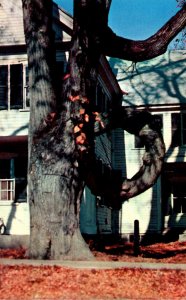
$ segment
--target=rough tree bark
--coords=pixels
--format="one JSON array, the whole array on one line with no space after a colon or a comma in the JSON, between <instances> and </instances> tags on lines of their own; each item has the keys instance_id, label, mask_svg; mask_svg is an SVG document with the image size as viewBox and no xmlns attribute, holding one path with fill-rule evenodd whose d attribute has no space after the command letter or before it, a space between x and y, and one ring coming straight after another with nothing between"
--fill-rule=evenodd
<instances>
[{"instance_id":1,"label":"rough tree bark","mask_svg":"<svg viewBox=\"0 0 186 300\"><path fill-rule=\"evenodd\" d=\"M30 86L30 98L31 102L30 113L29 144L29 160L28 177L31 224L30 257L40 259L92 259L92 256L79 231L79 214L81 195L86 182L95 193L108 193L108 185L114 198L122 201L134 196L150 187L155 181L160 173L165 150L161 135L156 127L153 117L146 113L139 113L132 109L125 109L115 104L110 115L106 119L98 112L102 121L97 134L109 129L120 127L144 138L146 146L146 152L141 169L133 178L122 183L113 172L109 186L105 180L102 185L96 179L97 171L95 167L94 146L93 140L94 132L94 124L98 119L93 107L92 90L95 83L91 70L96 70L100 54L102 53L135 61L139 61L151 58L153 48L153 57L159 55L164 51L167 44L185 24L185 5L180 11L163 29L148 40L142 42L138 41L131 41L115 36L108 26L108 15L111 0L94 1L90 0L80 0L74 1L74 25L69 64L69 73L64 77L63 92L60 98L56 90L54 67L55 62L54 43L52 29L52 0L22 0L23 8L25 37L27 46Z\"/></svg>"},{"instance_id":2,"label":"rough tree bark","mask_svg":"<svg viewBox=\"0 0 186 300\"><path fill-rule=\"evenodd\" d=\"M84 75L80 76L80 73L86 72L86 68L81 70L77 63L81 57L81 53L76 54L80 49L77 22L74 22L74 30L73 45L71 50L70 67L70 77L65 80L63 95L62 99L57 99L55 90L53 69L54 59L53 52L54 46L52 34L52 0L47 0L43 1L37 0L27 0L23 2L24 25L27 48L30 83L30 98L31 102L30 113L29 144L29 160L28 177L31 231L30 236L30 257L40 259L50 258L53 259L92 259L92 255L88 247L85 243L80 233L79 226L79 213L80 201L84 185L78 160L82 149L86 151L86 146L77 142L79 137L75 135L75 128L85 119L84 111L86 104Z\"/></svg>"}]
</instances>

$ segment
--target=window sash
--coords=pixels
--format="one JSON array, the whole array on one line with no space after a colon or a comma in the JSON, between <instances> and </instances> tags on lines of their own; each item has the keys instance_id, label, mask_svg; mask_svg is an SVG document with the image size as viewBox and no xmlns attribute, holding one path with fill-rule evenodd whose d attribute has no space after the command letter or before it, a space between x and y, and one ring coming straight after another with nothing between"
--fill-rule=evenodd
<instances>
[{"instance_id":1,"label":"window sash","mask_svg":"<svg viewBox=\"0 0 186 300\"><path fill-rule=\"evenodd\" d=\"M15 179L0 179L0 201L14 201L15 197Z\"/></svg>"},{"instance_id":2,"label":"window sash","mask_svg":"<svg viewBox=\"0 0 186 300\"><path fill-rule=\"evenodd\" d=\"M0 159L0 200L7 201L5 200L18 201L26 201L27 197L27 159L22 157L23 158L4 159ZM20 166L20 162L21 164L21 169Z\"/></svg>"},{"instance_id":3,"label":"window sash","mask_svg":"<svg viewBox=\"0 0 186 300\"><path fill-rule=\"evenodd\" d=\"M171 117L172 133L172 138L171 147L183 146L186 145L186 113L173 113L172 115L171 113Z\"/></svg>"},{"instance_id":4,"label":"window sash","mask_svg":"<svg viewBox=\"0 0 186 300\"><path fill-rule=\"evenodd\" d=\"M23 108L23 65L21 64L13 64L15 65L10 65L10 108Z\"/></svg>"},{"instance_id":5,"label":"window sash","mask_svg":"<svg viewBox=\"0 0 186 300\"><path fill-rule=\"evenodd\" d=\"M184 184L177 183L173 183L171 197L171 208L172 214L186 213L186 189Z\"/></svg>"},{"instance_id":6,"label":"window sash","mask_svg":"<svg viewBox=\"0 0 186 300\"><path fill-rule=\"evenodd\" d=\"M29 108L29 104L28 81L28 69L26 65L22 64L11 64L9 65L1 65L0 68L0 109L27 109Z\"/></svg>"},{"instance_id":7,"label":"window sash","mask_svg":"<svg viewBox=\"0 0 186 300\"><path fill-rule=\"evenodd\" d=\"M0 108L3 109L7 109L8 105L8 66L6 65L2 66L0 66Z\"/></svg>"},{"instance_id":8,"label":"window sash","mask_svg":"<svg viewBox=\"0 0 186 300\"><path fill-rule=\"evenodd\" d=\"M29 80L28 67L27 65L24 69L23 67L23 90L24 88L23 95L23 109L28 109L30 107L30 103L29 88Z\"/></svg>"},{"instance_id":9,"label":"window sash","mask_svg":"<svg viewBox=\"0 0 186 300\"><path fill-rule=\"evenodd\" d=\"M173 194L173 199L172 208L173 214L182 213L186 213L186 197L174 197L174 196Z\"/></svg>"}]
</instances>

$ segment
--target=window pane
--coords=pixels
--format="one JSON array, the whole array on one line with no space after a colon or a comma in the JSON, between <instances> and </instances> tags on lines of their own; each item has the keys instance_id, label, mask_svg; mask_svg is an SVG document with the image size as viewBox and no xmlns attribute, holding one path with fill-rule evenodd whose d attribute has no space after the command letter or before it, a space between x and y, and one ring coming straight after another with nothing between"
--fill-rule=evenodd
<instances>
[{"instance_id":1,"label":"window pane","mask_svg":"<svg viewBox=\"0 0 186 300\"><path fill-rule=\"evenodd\" d=\"M179 198L175 197L174 199L173 197L173 213L181 213L181 209L182 203L181 198Z\"/></svg>"},{"instance_id":2,"label":"window pane","mask_svg":"<svg viewBox=\"0 0 186 300\"><path fill-rule=\"evenodd\" d=\"M171 145L172 147L181 146L181 115L177 113L173 113L171 116L172 120L171 119L172 123L172 141Z\"/></svg>"},{"instance_id":3,"label":"window pane","mask_svg":"<svg viewBox=\"0 0 186 300\"><path fill-rule=\"evenodd\" d=\"M25 201L27 197L27 162L27 158L22 157L20 158L15 158L14 162L15 172L16 185L15 192L15 200L19 202L20 201ZM20 167L21 165L21 169Z\"/></svg>"},{"instance_id":4,"label":"window pane","mask_svg":"<svg viewBox=\"0 0 186 300\"><path fill-rule=\"evenodd\" d=\"M21 64L17 64L15 65L11 65L10 68L10 107L13 108L23 108L23 65Z\"/></svg>"},{"instance_id":5,"label":"window pane","mask_svg":"<svg viewBox=\"0 0 186 300\"><path fill-rule=\"evenodd\" d=\"M26 107L30 107L30 103L29 90L29 79L28 68L27 66L25 71L26 77L26 87L25 85L26 91Z\"/></svg>"},{"instance_id":6,"label":"window pane","mask_svg":"<svg viewBox=\"0 0 186 300\"><path fill-rule=\"evenodd\" d=\"M5 66L0 66L0 108L7 108L8 106L8 67L7 65Z\"/></svg>"},{"instance_id":7,"label":"window pane","mask_svg":"<svg viewBox=\"0 0 186 300\"><path fill-rule=\"evenodd\" d=\"M23 157L19 157L21 158L15 158L14 161L14 167L15 177L18 178L26 178L27 176L27 160L26 156L25 158Z\"/></svg>"},{"instance_id":8,"label":"window pane","mask_svg":"<svg viewBox=\"0 0 186 300\"><path fill-rule=\"evenodd\" d=\"M6 160L0 160L0 179L6 179L10 178L10 160L8 159L4 159Z\"/></svg>"},{"instance_id":9,"label":"window pane","mask_svg":"<svg viewBox=\"0 0 186 300\"><path fill-rule=\"evenodd\" d=\"M185 184L181 183L178 183L173 186L173 212L176 213L186 213L186 188Z\"/></svg>"},{"instance_id":10,"label":"window pane","mask_svg":"<svg viewBox=\"0 0 186 300\"><path fill-rule=\"evenodd\" d=\"M0 179L0 200L12 200L10 201L14 200L15 184L14 179Z\"/></svg>"}]
</instances>

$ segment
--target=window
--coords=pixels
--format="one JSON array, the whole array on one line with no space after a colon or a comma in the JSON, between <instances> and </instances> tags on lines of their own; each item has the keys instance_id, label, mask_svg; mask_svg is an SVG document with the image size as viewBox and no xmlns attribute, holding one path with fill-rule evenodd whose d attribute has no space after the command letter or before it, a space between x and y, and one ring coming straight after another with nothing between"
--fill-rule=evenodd
<instances>
[{"instance_id":1,"label":"window","mask_svg":"<svg viewBox=\"0 0 186 300\"><path fill-rule=\"evenodd\" d=\"M186 191L184 185L173 186L172 203L172 211L174 214L181 213L186 213Z\"/></svg>"},{"instance_id":2,"label":"window","mask_svg":"<svg viewBox=\"0 0 186 300\"><path fill-rule=\"evenodd\" d=\"M29 106L28 87L28 70L26 66L22 64L13 64L9 65L6 65L0 66L0 109L25 109Z\"/></svg>"},{"instance_id":3,"label":"window","mask_svg":"<svg viewBox=\"0 0 186 300\"><path fill-rule=\"evenodd\" d=\"M15 182L15 180L10 178L11 176L11 160L7 159L3 160L0 160L0 200L14 200Z\"/></svg>"},{"instance_id":4,"label":"window","mask_svg":"<svg viewBox=\"0 0 186 300\"><path fill-rule=\"evenodd\" d=\"M26 201L27 195L26 197L27 179L27 158L23 158L8 159L0 160L0 200L9 200L19 202Z\"/></svg>"},{"instance_id":5,"label":"window","mask_svg":"<svg viewBox=\"0 0 186 300\"><path fill-rule=\"evenodd\" d=\"M21 64L16 64L14 65L10 65L10 108L22 108L23 100L23 65Z\"/></svg>"},{"instance_id":6,"label":"window","mask_svg":"<svg viewBox=\"0 0 186 300\"><path fill-rule=\"evenodd\" d=\"M171 116L172 134L172 138L171 147L174 147L186 145L186 113L173 113Z\"/></svg>"},{"instance_id":7,"label":"window","mask_svg":"<svg viewBox=\"0 0 186 300\"><path fill-rule=\"evenodd\" d=\"M163 200L164 206L164 213L166 216L171 215L173 215L181 213L186 213L186 187L184 183L182 182L180 182L179 175L174 175L177 176L177 180L175 181L171 181L167 180L168 175L164 180L163 185L163 196L164 202Z\"/></svg>"},{"instance_id":8,"label":"window","mask_svg":"<svg viewBox=\"0 0 186 300\"><path fill-rule=\"evenodd\" d=\"M7 200L14 201L15 189L15 180L13 179L0 179L0 200L9 201Z\"/></svg>"},{"instance_id":9,"label":"window","mask_svg":"<svg viewBox=\"0 0 186 300\"><path fill-rule=\"evenodd\" d=\"M155 114L154 117L155 117L154 120L155 125L158 131L159 129L163 135L163 115L161 114ZM134 144L135 148L143 148L145 145L144 141L142 140L144 139L138 136L135 136L134 140Z\"/></svg>"}]
</instances>

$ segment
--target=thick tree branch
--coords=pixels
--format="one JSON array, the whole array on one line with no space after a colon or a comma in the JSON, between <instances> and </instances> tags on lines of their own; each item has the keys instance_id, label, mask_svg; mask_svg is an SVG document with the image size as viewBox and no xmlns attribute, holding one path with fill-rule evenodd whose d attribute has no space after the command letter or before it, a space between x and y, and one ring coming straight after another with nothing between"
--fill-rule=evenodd
<instances>
[{"instance_id":1,"label":"thick tree branch","mask_svg":"<svg viewBox=\"0 0 186 300\"><path fill-rule=\"evenodd\" d=\"M130 179L125 179L123 183L121 188L120 195L122 199L127 199L135 196L143 192L152 186L156 181L161 172L164 157L165 153L165 147L159 125L156 121L156 117L151 115L147 112L138 112L130 108L128 109L123 108L123 117L121 112L119 116L123 118L119 118L117 113L116 124L114 124L118 127L119 123L121 127L129 132L138 136L143 140L145 147L145 152L142 161L142 165L139 171Z\"/></svg>"},{"instance_id":2,"label":"thick tree branch","mask_svg":"<svg viewBox=\"0 0 186 300\"><path fill-rule=\"evenodd\" d=\"M119 207L124 200L131 198L143 192L152 186L156 181L161 172L165 151L165 147L160 128L155 116L152 116L148 111L138 111L134 108L127 108L122 107L112 110L112 115L102 119L104 126L102 127L96 127L96 133L99 134L104 130L108 130L118 128L122 128L130 133L140 137L143 141L145 146L145 151L142 160L142 164L139 171L130 179L126 179L122 182L121 174L112 170L104 176L100 176L99 164L97 165L94 159L90 158L87 168L86 179L86 183L93 192L98 195L106 195L108 200L108 205L115 207Z\"/></svg>"},{"instance_id":3,"label":"thick tree branch","mask_svg":"<svg viewBox=\"0 0 186 300\"><path fill-rule=\"evenodd\" d=\"M30 80L29 84L30 96L30 136L32 135L32 131L36 133L41 123L46 117L50 113L55 110L56 102L56 96L53 77L53 66L55 61L54 44L54 38L52 30L52 2L48 0L44 2L36 0L28 0L22 1L23 5L24 27L25 36L27 48L29 72L29 76Z\"/></svg>"},{"instance_id":4,"label":"thick tree branch","mask_svg":"<svg viewBox=\"0 0 186 300\"><path fill-rule=\"evenodd\" d=\"M162 54L167 50L167 47L170 42L186 25L186 3L179 12L174 16L156 33L152 36L145 40L137 41L123 38L114 34L112 30L108 27L102 32L102 36L100 37L101 43L101 47L104 54L113 57L129 60L136 62L147 60L153 58Z\"/></svg>"}]
</instances>

